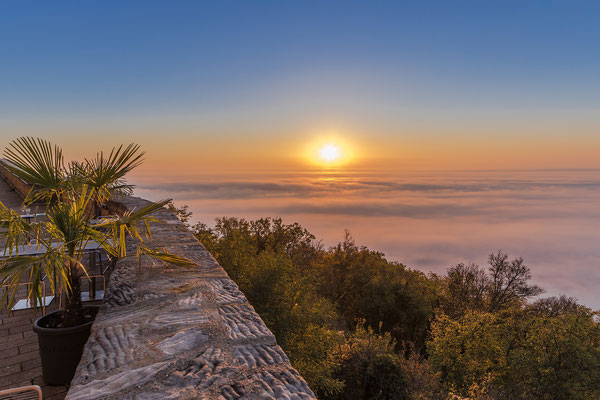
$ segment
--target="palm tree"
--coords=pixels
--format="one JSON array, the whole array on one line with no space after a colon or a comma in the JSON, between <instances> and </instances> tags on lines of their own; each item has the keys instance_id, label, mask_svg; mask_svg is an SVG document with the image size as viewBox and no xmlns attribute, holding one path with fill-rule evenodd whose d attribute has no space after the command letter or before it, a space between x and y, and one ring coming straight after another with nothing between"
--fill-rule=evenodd
<instances>
[{"instance_id":1,"label":"palm tree","mask_svg":"<svg viewBox=\"0 0 600 400\"><path fill-rule=\"evenodd\" d=\"M82 305L80 280L88 274L83 261L85 247L94 241L113 259L126 256L126 239L134 240L137 258L148 256L163 262L188 267L192 266L194 262L159 249L151 249L145 240L151 237L150 222L157 221L151 214L168 204L170 199L151 203L139 209L126 212L122 215L103 219L99 224L95 219L103 204L116 193L130 193L133 188L124 181L125 175L142 162L143 153L139 152L139 146L133 145L113 149L107 158L100 152L95 159L65 164L61 149L44 140L25 137L14 140L3 153L8 162L7 168L15 175L33 186L23 203L28 205L34 202L44 202L46 206L46 216L44 220L29 222L0 202L0 239L4 239L4 256L0 264L0 284L8 287L2 300L10 308L14 303L20 282L29 281L27 297L36 306L41 303L43 276L49 277L53 294L63 294L65 301L57 326L64 327L76 326L84 322L86 316ZM36 255L24 255L22 250L24 245L37 247Z\"/></svg>"}]
</instances>

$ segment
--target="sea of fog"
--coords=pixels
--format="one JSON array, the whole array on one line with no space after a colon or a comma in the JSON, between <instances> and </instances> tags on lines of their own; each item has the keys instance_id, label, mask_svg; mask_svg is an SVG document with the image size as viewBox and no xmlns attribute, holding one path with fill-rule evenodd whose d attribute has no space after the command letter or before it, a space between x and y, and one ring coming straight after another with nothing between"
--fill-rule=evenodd
<instances>
[{"instance_id":1,"label":"sea of fog","mask_svg":"<svg viewBox=\"0 0 600 400\"><path fill-rule=\"evenodd\" d=\"M244 172L199 175L181 180L135 177L136 195L150 199L173 198L177 206L188 205L195 221L202 221L213 227L216 216L232 216L250 219L279 215L286 223L298 222L329 246L341 241L345 228L350 231L357 243L385 253L387 258L427 272L443 273L450 266L463 262L473 262L485 266L489 252L503 250L513 257L523 257L533 273L533 281L547 289L546 295L566 294L595 309L600 308L600 298L597 291L600 286L600 170L552 171L436 171L418 172L398 171L382 173L376 171L326 172Z\"/></svg>"}]
</instances>

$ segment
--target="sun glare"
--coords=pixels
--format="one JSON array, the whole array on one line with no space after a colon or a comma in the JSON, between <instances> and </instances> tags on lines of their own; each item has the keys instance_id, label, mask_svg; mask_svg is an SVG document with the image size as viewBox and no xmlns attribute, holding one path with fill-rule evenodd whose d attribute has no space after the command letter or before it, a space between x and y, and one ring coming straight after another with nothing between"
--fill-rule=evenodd
<instances>
[{"instance_id":1,"label":"sun glare","mask_svg":"<svg viewBox=\"0 0 600 400\"><path fill-rule=\"evenodd\" d=\"M314 165L326 168L335 168L347 165L354 157L353 147L347 141L339 137L332 137L330 134L329 137L322 137L307 144L306 151L306 158Z\"/></svg>"},{"instance_id":2,"label":"sun glare","mask_svg":"<svg viewBox=\"0 0 600 400\"><path fill-rule=\"evenodd\" d=\"M328 144L320 148L319 153L320 156L323 161L329 162L333 162L339 159L340 155L340 150L336 145L330 144Z\"/></svg>"}]
</instances>

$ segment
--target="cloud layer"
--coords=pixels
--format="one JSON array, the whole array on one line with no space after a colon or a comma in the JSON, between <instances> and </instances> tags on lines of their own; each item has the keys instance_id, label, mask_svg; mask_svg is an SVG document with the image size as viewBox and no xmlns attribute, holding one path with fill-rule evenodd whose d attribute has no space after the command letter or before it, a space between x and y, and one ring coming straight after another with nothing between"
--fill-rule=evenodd
<instances>
[{"instance_id":1,"label":"cloud layer","mask_svg":"<svg viewBox=\"0 0 600 400\"><path fill-rule=\"evenodd\" d=\"M186 198L191 194L195 198L223 199L227 200L236 199L288 197L292 198L305 197L321 197L338 194L370 194L380 197L391 194L407 193L431 193L440 196L454 196L464 194L500 192L513 192L517 195L525 195L533 191L562 190L583 190L600 191L600 178L574 182L560 180L543 182L532 180L514 180L479 181L443 183L404 183L375 176L370 179L340 177L333 179L312 179L300 176L296 181L288 180L280 182L274 182L269 180L277 177L272 177L268 180L197 182L167 182L139 185L140 189L146 190L170 192L178 194Z\"/></svg>"},{"instance_id":2,"label":"cloud layer","mask_svg":"<svg viewBox=\"0 0 600 400\"><path fill-rule=\"evenodd\" d=\"M195 181L179 182L140 182L137 189L139 195L154 199L171 197L179 204L188 204L196 219L209 223L219 216L254 218L265 216L282 216L286 222L299 222L329 245L339 240L344 229L350 229L359 243L384 252L390 258L421 269L442 273L454 263L472 261L485 264L488 253L502 248L514 256L523 256L532 268L536 282L546 287L550 294L564 293L576 297L593 307L600 308L595 291L600 282L600 229L600 170L581 171L435 172L384 174L362 173L334 174L305 174L301 173L277 174L237 174L233 176L202 176Z\"/></svg>"}]
</instances>

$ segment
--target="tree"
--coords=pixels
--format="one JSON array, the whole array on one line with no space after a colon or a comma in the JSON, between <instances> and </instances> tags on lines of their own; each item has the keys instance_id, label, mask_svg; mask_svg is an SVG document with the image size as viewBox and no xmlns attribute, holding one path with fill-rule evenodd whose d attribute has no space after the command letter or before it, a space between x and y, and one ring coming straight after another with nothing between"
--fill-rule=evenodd
<instances>
[{"instance_id":1,"label":"tree","mask_svg":"<svg viewBox=\"0 0 600 400\"><path fill-rule=\"evenodd\" d=\"M87 274L86 267L82 262L86 245L95 241L111 258L126 257L126 238L132 238L136 244L138 258L144 255L166 262L189 267L193 262L162 250L149 248L143 239L150 237L150 222L157 220L150 215L167 204L168 200L149 204L137 210L129 211L120 216L108 218L97 224L92 222L102 201L110 200L110 194L125 187L123 179L126 173L138 163L141 155L137 153L138 146L130 145L121 153L121 147L111 152L107 160L100 152L96 159L72 164L65 168L60 148L40 139L20 138L11 143L5 154L9 162L7 166L12 173L34 186L25 201L46 201L46 220L27 222L19 214L0 203L1 237L5 241L4 256L0 264L0 284L9 286L3 298L10 308L14 302L19 283L25 279L32 282L28 287L28 297L36 307L41 298L41 289L43 274L50 278L52 293L65 295L65 305L56 324L65 327L76 326L83 322L86 316L82 305L80 293L80 279ZM21 255L24 244L39 248L38 255Z\"/></svg>"},{"instance_id":2,"label":"tree","mask_svg":"<svg viewBox=\"0 0 600 400\"><path fill-rule=\"evenodd\" d=\"M182 222L187 226L189 227L189 222L193 214L189 209L188 205L184 205L180 207L176 207L172 200L167 204L167 206L168 210L174 213L180 220Z\"/></svg>"},{"instance_id":3,"label":"tree","mask_svg":"<svg viewBox=\"0 0 600 400\"><path fill-rule=\"evenodd\" d=\"M344 388L335 398L341 400L365 400L369 399L394 400L445 400L447 396L443 394L438 375L433 372L428 362L417 354L410 345L403 347L400 353L396 352L397 345L389 333L377 334L370 328L364 328L364 321L359 321L354 332L347 334L344 342L334 353L334 357L339 360L339 369L336 375L344 384Z\"/></svg>"},{"instance_id":4,"label":"tree","mask_svg":"<svg viewBox=\"0 0 600 400\"><path fill-rule=\"evenodd\" d=\"M495 314L477 311L467 313L457 319L453 319L443 313L438 314L432 326L431 337L428 348L432 365L439 371L448 389L464 396L470 396L475 388L484 388L483 392L493 399L526 400L574 399L578 400L600 398L600 327L595 319L597 314L584 307L553 313L540 312L530 307L514 306Z\"/></svg>"},{"instance_id":5,"label":"tree","mask_svg":"<svg viewBox=\"0 0 600 400\"><path fill-rule=\"evenodd\" d=\"M494 313L510 307L517 303L522 303L544 292L539 286L528 284L531 277L530 269L524 263L523 259L519 257L509 262L507 254L499 251L489 255L489 267L487 271L475 264L459 264L449 269L444 280L442 302L441 307L448 316L458 317L469 311L484 311Z\"/></svg>"},{"instance_id":6,"label":"tree","mask_svg":"<svg viewBox=\"0 0 600 400\"><path fill-rule=\"evenodd\" d=\"M489 303L488 307L489 311L494 312L507 307L513 302L520 299L527 299L543 293L543 289L535 285L529 285L528 282L531 278L530 269L524 265L524 258L517 258L509 262L507 254L498 251L496 254L492 253L489 257L489 264L490 280L488 293L489 297Z\"/></svg>"},{"instance_id":7,"label":"tree","mask_svg":"<svg viewBox=\"0 0 600 400\"><path fill-rule=\"evenodd\" d=\"M466 265L461 263L449 269L446 275L446 281L443 306L446 314L454 316L459 316L471 310L485 310L487 307L487 293L489 285L489 279L484 269L475 264L470 264Z\"/></svg>"},{"instance_id":8,"label":"tree","mask_svg":"<svg viewBox=\"0 0 600 400\"><path fill-rule=\"evenodd\" d=\"M406 392L406 381L401 367L402 359L394 352L395 344L389 333L382 336L377 335L370 328L364 329L362 324L358 324L354 333L348 337L344 344L339 348L337 356L343 366L339 372L339 377L345 384L343 391L339 394L338 399L349 400L394 399L401 400L408 399Z\"/></svg>"},{"instance_id":9,"label":"tree","mask_svg":"<svg viewBox=\"0 0 600 400\"><path fill-rule=\"evenodd\" d=\"M382 253L356 246L351 236L347 232L344 241L333 247L325 254L321 262L324 276L320 290L321 294L333 302L344 319L347 329L352 329L359 318L374 330L381 326L382 331L391 333L396 342L412 341L419 350L423 347L429 326L429 321L433 317L437 299L434 285L422 272L410 269L401 264L387 261Z\"/></svg>"}]
</instances>

